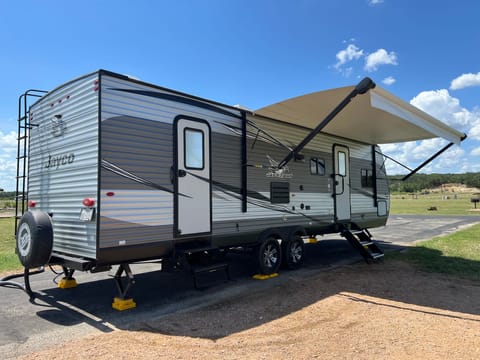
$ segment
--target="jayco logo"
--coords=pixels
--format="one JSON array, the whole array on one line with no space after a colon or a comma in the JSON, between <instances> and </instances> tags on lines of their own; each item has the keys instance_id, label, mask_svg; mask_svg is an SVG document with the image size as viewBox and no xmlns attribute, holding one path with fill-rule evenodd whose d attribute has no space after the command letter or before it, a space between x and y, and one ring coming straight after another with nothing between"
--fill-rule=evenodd
<instances>
[{"instance_id":1,"label":"jayco logo","mask_svg":"<svg viewBox=\"0 0 480 360\"><path fill-rule=\"evenodd\" d=\"M57 169L61 166L62 166L73 163L75 159L75 157L74 153L66 153L68 154L63 154L55 156L53 156L49 154L49 157L47 162L45 166L45 168L50 169Z\"/></svg>"}]
</instances>

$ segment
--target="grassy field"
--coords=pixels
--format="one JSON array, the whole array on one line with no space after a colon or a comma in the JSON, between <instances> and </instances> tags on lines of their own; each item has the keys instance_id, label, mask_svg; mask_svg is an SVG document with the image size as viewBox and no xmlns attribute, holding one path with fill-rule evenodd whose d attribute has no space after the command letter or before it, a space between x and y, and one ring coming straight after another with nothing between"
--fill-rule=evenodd
<instances>
[{"instance_id":1,"label":"grassy field","mask_svg":"<svg viewBox=\"0 0 480 360\"><path fill-rule=\"evenodd\" d=\"M391 194L391 206L390 213L399 215L404 214L443 215L467 215L480 216L480 204L477 204L478 211L474 211L474 204L470 201L474 194L453 194L451 193L445 194L436 193L424 195L420 194L416 195L408 194Z\"/></svg>"},{"instance_id":2,"label":"grassy field","mask_svg":"<svg viewBox=\"0 0 480 360\"><path fill-rule=\"evenodd\" d=\"M387 261L391 258L409 262L417 266L422 270L427 271L447 274L480 282L480 224L447 236L434 238L430 240L419 243L414 247L410 248L406 251L400 253L396 252L387 254Z\"/></svg>"},{"instance_id":3,"label":"grassy field","mask_svg":"<svg viewBox=\"0 0 480 360\"><path fill-rule=\"evenodd\" d=\"M0 273L2 272L19 269L22 267L15 252L14 225L14 220L13 216L8 218L0 218Z\"/></svg>"}]
</instances>

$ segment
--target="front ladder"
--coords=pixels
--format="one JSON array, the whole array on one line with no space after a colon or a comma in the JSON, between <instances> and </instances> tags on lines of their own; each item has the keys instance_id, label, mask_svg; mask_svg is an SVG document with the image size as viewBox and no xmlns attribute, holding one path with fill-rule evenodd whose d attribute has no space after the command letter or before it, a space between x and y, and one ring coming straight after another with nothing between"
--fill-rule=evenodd
<instances>
[{"instance_id":1,"label":"front ladder","mask_svg":"<svg viewBox=\"0 0 480 360\"><path fill-rule=\"evenodd\" d=\"M19 220L26 210L28 199L28 185L27 173L29 144L29 133L31 128L36 125L31 123L31 119L29 109L29 104L31 100L42 97L47 92L40 90L30 89L19 97L18 106L18 119L17 142L17 155L16 178L15 214L15 236L16 234Z\"/></svg>"}]
</instances>

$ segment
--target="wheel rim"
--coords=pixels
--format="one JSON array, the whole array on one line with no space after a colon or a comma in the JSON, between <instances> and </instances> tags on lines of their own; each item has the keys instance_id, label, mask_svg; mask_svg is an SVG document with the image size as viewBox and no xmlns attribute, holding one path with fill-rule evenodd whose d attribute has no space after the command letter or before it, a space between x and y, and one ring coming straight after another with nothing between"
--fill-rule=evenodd
<instances>
[{"instance_id":1,"label":"wheel rim","mask_svg":"<svg viewBox=\"0 0 480 360\"><path fill-rule=\"evenodd\" d=\"M272 244L268 244L265 248L265 249L263 253L263 261L264 265L270 268L274 267L278 261L278 251L276 247Z\"/></svg>"},{"instance_id":2,"label":"wheel rim","mask_svg":"<svg viewBox=\"0 0 480 360\"><path fill-rule=\"evenodd\" d=\"M20 255L25 257L29 254L31 245L31 233L28 224L22 224L19 229L18 232L17 238L18 238L17 244Z\"/></svg>"},{"instance_id":3,"label":"wheel rim","mask_svg":"<svg viewBox=\"0 0 480 360\"><path fill-rule=\"evenodd\" d=\"M303 254L303 250L301 244L297 241L292 241L290 248L290 260L295 264L300 262L302 258Z\"/></svg>"}]
</instances>

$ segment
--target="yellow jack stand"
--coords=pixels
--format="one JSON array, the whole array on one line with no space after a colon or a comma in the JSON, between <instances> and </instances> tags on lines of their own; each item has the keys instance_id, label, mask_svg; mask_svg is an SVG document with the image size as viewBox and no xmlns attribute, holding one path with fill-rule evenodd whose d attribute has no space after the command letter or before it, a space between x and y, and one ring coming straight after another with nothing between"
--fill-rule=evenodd
<instances>
[{"instance_id":1,"label":"yellow jack stand","mask_svg":"<svg viewBox=\"0 0 480 360\"><path fill-rule=\"evenodd\" d=\"M112 308L116 310L121 311L127 310L136 307L136 303L134 302L132 298L127 299L123 299L116 297L115 297L113 302L112 304Z\"/></svg>"},{"instance_id":2,"label":"yellow jack stand","mask_svg":"<svg viewBox=\"0 0 480 360\"><path fill-rule=\"evenodd\" d=\"M260 280L265 280L273 278L278 276L280 274L276 273L271 274L267 275L263 274L257 274L253 276L253 279Z\"/></svg>"},{"instance_id":3,"label":"yellow jack stand","mask_svg":"<svg viewBox=\"0 0 480 360\"><path fill-rule=\"evenodd\" d=\"M77 285L75 278L70 278L70 279L63 277L58 284L58 288L64 289L75 288Z\"/></svg>"}]
</instances>

